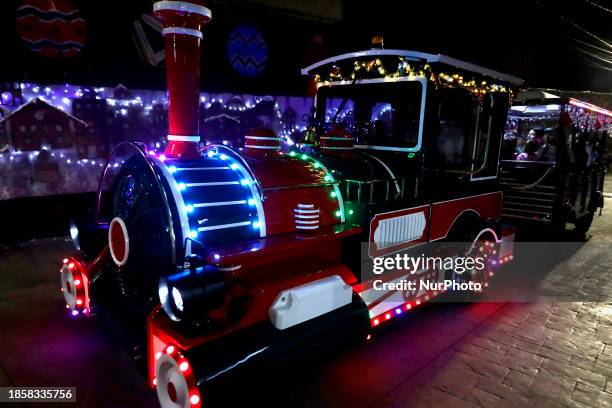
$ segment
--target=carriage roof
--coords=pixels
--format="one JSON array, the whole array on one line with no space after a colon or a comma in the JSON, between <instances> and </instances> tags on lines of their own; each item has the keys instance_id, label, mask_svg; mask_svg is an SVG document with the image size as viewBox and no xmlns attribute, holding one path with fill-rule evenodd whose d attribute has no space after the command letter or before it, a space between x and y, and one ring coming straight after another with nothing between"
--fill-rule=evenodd
<instances>
[{"instance_id":1,"label":"carriage roof","mask_svg":"<svg viewBox=\"0 0 612 408\"><path fill-rule=\"evenodd\" d=\"M527 110L527 107L535 105L540 106L545 105L549 107L549 111L554 110L552 107L557 106L556 110L561 110L559 105L568 104L608 118L612 118L612 111L585 101L577 99L573 97L565 96L560 96L552 93L537 89L528 89L520 92L514 99L513 103L514 107L512 109L516 111L523 107Z\"/></svg>"}]
</instances>

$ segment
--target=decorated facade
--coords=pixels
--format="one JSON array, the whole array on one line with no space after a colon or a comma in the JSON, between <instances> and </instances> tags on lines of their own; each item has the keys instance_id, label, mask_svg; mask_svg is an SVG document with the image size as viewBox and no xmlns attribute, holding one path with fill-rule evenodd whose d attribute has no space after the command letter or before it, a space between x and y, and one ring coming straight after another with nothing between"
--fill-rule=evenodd
<instances>
[{"instance_id":1,"label":"decorated facade","mask_svg":"<svg viewBox=\"0 0 612 408\"><path fill-rule=\"evenodd\" d=\"M85 122L39 98L35 98L21 106L3 118L10 143L16 151L40 151L44 145L51 149L72 149L76 141L77 128L87 126Z\"/></svg>"},{"instance_id":2,"label":"decorated facade","mask_svg":"<svg viewBox=\"0 0 612 408\"><path fill-rule=\"evenodd\" d=\"M132 90L120 85L113 88L76 86L68 84L60 85L44 85L29 83L8 83L4 85L0 107L0 167L8 177L0 192L0 200L26 196L91 192L97 190L100 168L108 159L112 146L125 141L136 141L145 145L148 151L162 151L165 147L168 128L168 100L165 92L157 91ZM243 145L243 136L249 129L266 126L277 129L287 147L302 139L301 135L310 117L311 98L200 93L199 97L201 146L218 143L239 148ZM42 152L48 152L48 163L53 162L64 182L41 185L36 182L35 167L37 159ZM298 112L288 116L283 112Z\"/></svg>"}]
</instances>

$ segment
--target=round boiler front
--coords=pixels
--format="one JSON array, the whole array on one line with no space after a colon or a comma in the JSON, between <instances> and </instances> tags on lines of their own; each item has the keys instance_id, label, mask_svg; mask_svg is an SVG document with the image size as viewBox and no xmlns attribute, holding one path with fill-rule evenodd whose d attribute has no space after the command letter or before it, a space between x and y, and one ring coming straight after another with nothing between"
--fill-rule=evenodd
<instances>
[{"instance_id":1,"label":"round boiler front","mask_svg":"<svg viewBox=\"0 0 612 408\"><path fill-rule=\"evenodd\" d=\"M122 143L114 149L103 174L98 195L97 221L109 225L108 242L113 261L113 269L104 275L114 280L121 298L121 303L128 307L129 311L137 313L147 313L156 302L157 278L173 268L176 257L176 247L171 206L160 178L154 164L141 147L132 143Z\"/></svg>"},{"instance_id":2,"label":"round boiler front","mask_svg":"<svg viewBox=\"0 0 612 408\"><path fill-rule=\"evenodd\" d=\"M244 160L233 150L221 147L210 150L197 159L177 159L149 154L137 144L123 143L114 150L104 172L98 195L97 221L109 225L109 242L115 270L113 276L123 300L133 311L145 313L156 303L159 278L175 273L187 256L200 253L208 246L266 236L265 218L261 202L261 191L257 181Z\"/></svg>"},{"instance_id":3,"label":"round boiler front","mask_svg":"<svg viewBox=\"0 0 612 408\"><path fill-rule=\"evenodd\" d=\"M244 157L234 150L221 145L208 146L197 159L172 158L150 153L133 143L124 143L114 150L105 170L100 189L98 207L98 222L108 223L108 242L113 264L109 274L114 280L122 301L132 313L147 314L158 301L160 280L181 276L186 259L193 267L193 258L214 256L214 248L227 244L259 239L271 235L291 233L300 234L300 239L316 233L321 229L345 221L342 197L334 176L321 162L307 155L293 153L268 156Z\"/></svg>"},{"instance_id":4,"label":"round boiler front","mask_svg":"<svg viewBox=\"0 0 612 408\"><path fill-rule=\"evenodd\" d=\"M162 177L167 194L175 205L172 209L176 220L176 236L182 240L176 246L182 250L178 259L201 251L204 247L266 236L266 224L262 204L262 191L256 178L245 161L237 152L223 146L213 146L196 159L179 159L154 156L150 159Z\"/></svg>"}]
</instances>

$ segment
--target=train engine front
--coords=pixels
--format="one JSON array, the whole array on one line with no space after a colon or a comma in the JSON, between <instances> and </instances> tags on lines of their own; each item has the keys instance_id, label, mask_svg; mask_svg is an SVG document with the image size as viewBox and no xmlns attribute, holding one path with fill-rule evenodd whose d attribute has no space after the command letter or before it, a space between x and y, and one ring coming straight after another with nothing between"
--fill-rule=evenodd
<instances>
[{"instance_id":1,"label":"train engine front","mask_svg":"<svg viewBox=\"0 0 612 408\"><path fill-rule=\"evenodd\" d=\"M90 316L100 302L116 305L115 311L132 326L147 326L148 381L155 386L162 406L201 406L201 389L231 374L237 375L306 349L365 338L370 326L367 307L352 288L357 279L341 258L343 241L360 236L360 229L345 223L344 206L336 178L322 163L307 154L282 154L279 139L272 130L255 129L245 136L245 148L240 152L218 144L198 148L199 67L203 25L211 19L211 12L198 0L182 1L160 1L154 4L155 14L163 21L169 98L169 141L164 154L152 154L137 143L123 143L115 148L107 164L100 185L95 223L86 230L74 228L74 235L80 235L81 253L64 259L62 270L62 289L70 314Z\"/></svg>"}]
</instances>

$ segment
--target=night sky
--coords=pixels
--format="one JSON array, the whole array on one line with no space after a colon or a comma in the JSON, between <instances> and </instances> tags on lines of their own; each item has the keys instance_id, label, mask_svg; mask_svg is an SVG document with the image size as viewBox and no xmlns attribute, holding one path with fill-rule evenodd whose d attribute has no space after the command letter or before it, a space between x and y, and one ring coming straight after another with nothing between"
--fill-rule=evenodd
<instances>
[{"instance_id":1,"label":"night sky","mask_svg":"<svg viewBox=\"0 0 612 408\"><path fill-rule=\"evenodd\" d=\"M544 0L493 1L473 0L452 2L410 2L410 9L401 13L394 13L389 5L397 2L376 2L380 6L361 13L358 18L365 24L368 20L385 34L387 48L415 48L437 53L443 53L521 76L532 86L580 90L612 91L612 10L606 11L586 0L572 0L566 1ZM605 40L609 46L580 30L576 25ZM604 62L593 56L588 56L585 52L603 57L610 62ZM597 4L605 7L605 0L598 0ZM608 1L608 6L612 7L612 1ZM605 49L600 51L592 46Z\"/></svg>"},{"instance_id":2,"label":"night sky","mask_svg":"<svg viewBox=\"0 0 612 408\"><path fill-rule=\"evenodd\" d=\"M573 0L561 2L552 0L486 1L482 0L462 1L344 1L344 19L340 22L321 21L300 18L266 8L249 6L240 1L216 1L207 2L213 13L213 22L205 28L202 85L204 90L215 91L291 94L304 94L306 82L299 74L299 69L308 59L308 46L314 34L321 34L324 42L323 51L327 56L343 52L367 48L372 34L384 34L386 48L400 48L445 54L523 77L529 86L575 90L612 91L612 0ZM27 49L16 33L14 12L20 1L2 1L0 5L0 33L4 46L0 75L0 81L13 80L101 85L114 85L120 82L132 87L160 89L164 87L164 69L151 67L139 58L131 38L133 21L150 7L148 1L138 0L107 1L71 0L86 19L88 40L85 48L80 55L64 61L54 61L37 56ZM269 59L266 71L257 78L245 78L234 73L226 56L226 43L230 31L239 24L251 24L261 31L268 45Z\"/></svg>"}]
</instances>

